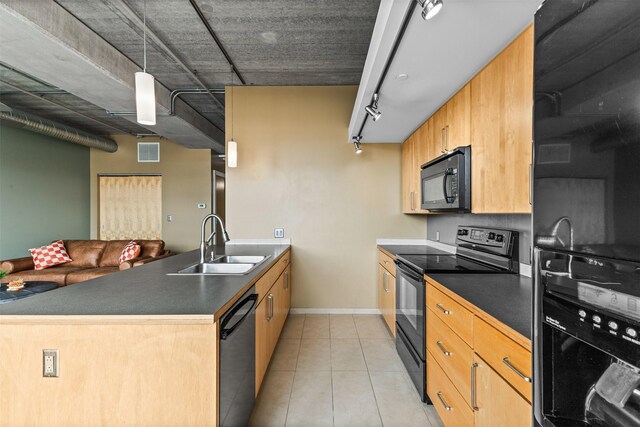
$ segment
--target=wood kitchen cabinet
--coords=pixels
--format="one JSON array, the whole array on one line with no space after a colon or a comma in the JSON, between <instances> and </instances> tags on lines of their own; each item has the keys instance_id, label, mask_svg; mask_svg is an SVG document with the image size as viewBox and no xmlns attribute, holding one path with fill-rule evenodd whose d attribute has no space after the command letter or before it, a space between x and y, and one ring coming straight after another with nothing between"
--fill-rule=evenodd
<instances>
[{"instance_id":1,"label":"wood kitchen cabinet","mask_svg":"<svg viewBox=\"0 0 640 427\"><path fill-rule=\"evenodd\" d=\"M468 146L471 142L470 134L471 112L470 94L471 94L470 84L467 84L459 91L432 116L431 136L432 142L429 152L430 156L429 160L439 156L454 148L462 146Z\"/></svg>"},{"instance_id":2,"label":"wood kitchen cabinet","mask_svg":"<svg viewBox=\"0 0 640 427\"><path fill-rule=\"evenodd\" d=\"M431 279L427 277L427 329L426 338L427 360L427 390L436 410L446 426L503 426L526 427L531 426L531 362L530 341Z\"/></svg>"},{"instance_id":3,"label":"wood kitchen cabinet","mask_svg":"<svg viewBox=\"0 0 640 427\"><path fill-rule=\"evenodd\" d=\"M526 400L505 380L497 373L481 358L476 354L474 360L476 410L474 412L474 421L475 427L489 427L502 426L527 427L532 425L532 408L530 403Z\"/></svg>"},{"instance_id":4,"label":"wood kitchen cabinet","mask_svg":"<svg viewBox=\"0 0 640 427\"><path fill-rule=\"evenodd\" d=\"M532 154L533 55L533 26L530 26L481 71L471 82L471 93L472 195L472 213L530 213L530 166Z\"/></svg>"},{"instance_id":5,"label":"wood kitchen cabinet","mask_svg":"<svg viewBox=\"0 0 640 427\"><path fill-rule=\"evenodd\" d=\"M414 132L403 144L402 149L402 209L403 213L415 214L418 213L428 213L428 211L421 209L421 195L420 190L421 186L420 171L420 167L429 160L428 145L430 138L428 123L424 123L421 127Z\"/></svg>"},{"instance_id":6,"label":"wood kitchen cabinet","mask_svg":"<svg viewBox=\"0 0 640 427\"><path fill-rule=\"evenodd\" d=\"M255 351L256 365L256 396L259 391L265 374L287 318L291 302L290 255L288 251L276 265L263 275L257 283L256 288L262 290L259 294L259 302L256 308L256 347Z\"/></svg>"},{"instance_id":7,"label":"wood kitchen cabinet","mask_svg":"<svg viewBox=\"0 0 640 427\"><path fill-rule=\"evenodd\" d=\"M395 311L396 303L395 298L396 272L395 265L392 258L383 251L378 250L378 301L380 311L383 318L393 336L396 334L395 325Z\"/></svg>"}]
</instances>

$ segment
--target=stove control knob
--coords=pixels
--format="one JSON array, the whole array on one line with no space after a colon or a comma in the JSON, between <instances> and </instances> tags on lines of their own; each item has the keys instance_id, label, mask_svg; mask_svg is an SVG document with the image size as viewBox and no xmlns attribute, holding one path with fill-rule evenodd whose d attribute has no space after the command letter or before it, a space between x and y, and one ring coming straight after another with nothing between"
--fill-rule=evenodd
<instances>
[{"instance_id":1,"label":"stove control knob","mask_svg":"<svg viewBox=\"0 0 640 427\"><path fill-rule=\"evenodd\" d=\"M504 238L505 237L501 234L499 234L497 235L495 240L498 242L503 242Z\"/></svg>"},{"instance_id":2,"label":"stove control knob","mask_svg":"<svg viewBox=\"0 0 640 427\"><path fill-rule=\"evenodd\" d=\"M581 318L585 318L587 314L586 311L581 309L578 313Z\"/></svg>"},{"instance_id":3,"label":"stove control knob","mask_svg":"<svg viewBox=\"0 0 640 427\"><path fill-rule=\"evenodd\" d=\"M618 330L618 324L614 321L610 321L609 320L608 325L611 330Z\"/></svg>"},{"instance_id":4,"label":"stove control knob","mask_svg":"<svg viewBox=\"0 0 640 427\"><path fill-rule=\"evenodd\" d=\"M636 330L630 327L629 326L626 330L626 334L631 337L634 338L636 338L638 334Z\"/></svg>"},{"instance_id":5,"label":"stove control knob","mask_svg":"<svg viewBox=\"0 0 640 427\"><path fill-rule=\"evenodd\" d=\"M492 232L491 231L488 235L488 240L494 240L496 236L496 234Z\"/></svg>"},{"instance_id":6,"label":"stove control knob","mask_svg":"<svg viewBox=\"0 0 640 427\"><path fill-rule=\"evenodd\" d=\"M593 322L597 324L600 324L601 322L601 317L597 315L593 315L592 318Z\"/></svg>"},{"instance_id":7,"label":"stove control knob","mask_svg":"<svg viewBox=\"0 0 640 427\"><path fill-rule=\"evenodd\" d=\"M457 234L461 236L462 235L464 235L464 230L460 229L461 230L458 230Z\"/></svg>"}]
</instances>

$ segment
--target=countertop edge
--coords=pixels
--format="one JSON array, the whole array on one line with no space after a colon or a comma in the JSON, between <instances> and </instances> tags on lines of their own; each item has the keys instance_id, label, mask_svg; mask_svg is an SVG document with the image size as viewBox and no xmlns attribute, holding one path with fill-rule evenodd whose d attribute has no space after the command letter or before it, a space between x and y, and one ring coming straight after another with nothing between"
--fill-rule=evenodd
<instances>
[{"instance_id":1,"label":"countertop edge","mask_svg":"<svg viewBox=\"0 0 640 427\"><path fill-rule=\"evenodd\" d=\"M98 322L101 324L147 324L151 325L166 324L214 324L214 314L210 315L0 315L0 325L23 324L54 324L58 325L71 324L95 324Z\"/></svg>"}]
</instances>

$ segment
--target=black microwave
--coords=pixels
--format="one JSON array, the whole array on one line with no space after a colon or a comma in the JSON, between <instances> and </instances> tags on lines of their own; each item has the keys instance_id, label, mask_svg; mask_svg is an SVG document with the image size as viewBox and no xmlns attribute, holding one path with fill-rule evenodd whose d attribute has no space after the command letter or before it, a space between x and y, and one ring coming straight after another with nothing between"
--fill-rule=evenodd
<instances>
[{"instance_id":1,"label":"black microwave","mask_svg":"<svg viewBox=\"0 0 640 427\"><path fill-rule=\"evenodd\" d=\"M456 148L422 165L421 170L421 208L427 210L438 212L448 211L457 212L471 212L471 146Z\"/></svg>"}]
</instances>

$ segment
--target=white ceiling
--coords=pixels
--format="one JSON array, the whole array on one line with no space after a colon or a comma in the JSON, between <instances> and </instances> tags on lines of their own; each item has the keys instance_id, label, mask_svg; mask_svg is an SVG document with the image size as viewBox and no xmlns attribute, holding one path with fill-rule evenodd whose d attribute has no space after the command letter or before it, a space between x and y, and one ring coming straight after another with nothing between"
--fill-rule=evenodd
<instances>
[{"instance_id":1,"label":"white ceiling","mask_svg":"<svg viewBox=\"0 0 640 427\"><path fill-rule=\"evenodd\" d=\"M367 120L362 136L365 143L402 142L532 22L541 0L444 0L444 6L439 14L429 21L422 20L420 6L416 7L395 57L380 91L379 108L383 116L377 121ZM357 135L365 115L364 107L369 103L388 56L406 10L412 0L382 0L349 128L350 137ZM396 76L401 73L408 74L408 80L398 80Z\"/></svg>"}]
</instances>

